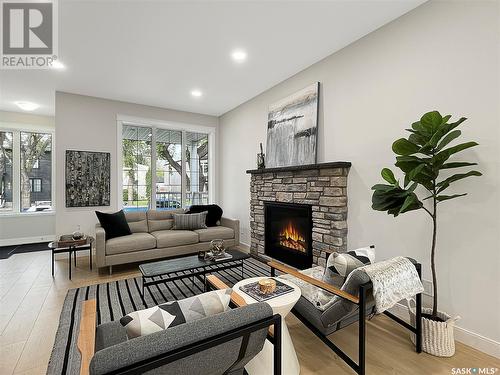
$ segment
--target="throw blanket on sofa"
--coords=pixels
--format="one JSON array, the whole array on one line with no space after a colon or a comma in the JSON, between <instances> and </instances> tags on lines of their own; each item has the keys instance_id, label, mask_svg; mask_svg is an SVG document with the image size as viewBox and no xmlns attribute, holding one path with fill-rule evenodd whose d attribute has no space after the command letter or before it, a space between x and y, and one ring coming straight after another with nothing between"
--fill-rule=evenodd
<instances>
[{"instance_id":1,"label":"throw blanket on sofa","mask_svg":"<svg viewBox=\"0 0 500 375\"><path fill-rule=\"evenodd\" d=\"M360 267L371 279L373 286L373 294L375 301L375 313L381 313L394 306L397 302L405 299L408 300L414 297L415 295L424 291L423 286L413 263L408 259L404 257L396 257L391 259Z\"/></svg>"}]
</instances>

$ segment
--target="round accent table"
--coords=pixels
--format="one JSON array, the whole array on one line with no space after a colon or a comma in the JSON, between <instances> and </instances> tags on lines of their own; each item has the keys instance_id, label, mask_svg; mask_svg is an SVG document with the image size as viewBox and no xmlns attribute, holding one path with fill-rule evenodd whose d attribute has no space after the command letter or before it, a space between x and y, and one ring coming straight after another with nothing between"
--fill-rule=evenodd
<instances>
[{"instance_id":1,"label":"round accent table","mask_svg":"<svg viewBox=\"0 0 500 375\"><path fill-rule=\"evenodd\" d=\"M282 373L288 375L298 375L300 372L300 368L296 353L284 318L291 310L301 296L301 292L299 287L291 282L280 278L280 281L294 288L294 291L278 297L272 298L266 301L271 307L275 314L280 314L282 318ZM266 340L263 350L245 366L245 370L251 375L272 375L273 371L273 347L271 343ZM255 277L242 280L233 286L233 291L242 297L247 304L257 303L257 301L239 289L239 287L250 283L256 282L267 277Z\"/></svg>"}]
</instances>

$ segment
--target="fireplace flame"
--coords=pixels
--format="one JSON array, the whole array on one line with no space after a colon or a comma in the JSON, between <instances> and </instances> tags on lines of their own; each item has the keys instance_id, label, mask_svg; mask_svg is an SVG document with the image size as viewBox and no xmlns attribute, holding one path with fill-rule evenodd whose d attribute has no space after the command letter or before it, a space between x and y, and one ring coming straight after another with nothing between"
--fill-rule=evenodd
<instances>
[{"instance_id":1,"label":"fireplace flame","mask_svg":"<svg viewBox=\"0 0 500 375\"><path fill-rule=\"evenodd\" d=\"M280 245L296 250L303 252L306 252L305 239L301 233L294 227L290 220L287 225L281 230L280 235Z\"/></svg>"}]
</instances>

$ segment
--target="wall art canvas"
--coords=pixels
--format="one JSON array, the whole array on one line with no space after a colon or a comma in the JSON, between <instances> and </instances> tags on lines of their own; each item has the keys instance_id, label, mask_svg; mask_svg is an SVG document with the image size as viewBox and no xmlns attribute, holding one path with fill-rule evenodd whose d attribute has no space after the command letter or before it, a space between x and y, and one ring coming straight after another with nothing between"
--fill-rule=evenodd
<instances>
[{"instance_id":1,"label":"wall art canvas","mask_svg":"<svg viewBox=\"0 0 500 375\"><path fill-rule=\"evenodd\" d=\"M266 168L277 167L292 166L312 164L316 164L317 142L318 106L319 100L319 81L269 106L267 131Z\"/></svg>"},{"instance_id":2,"label":"wall art canvas","mask_svg":"<svg viewBox=\"0 0 500 375\"><path fill-rule=\"evenodd\" d=\"M66 207L79 207L110 206L110 153L100 152L82 151L66 150Z\"/></svg>"}]
</instances>

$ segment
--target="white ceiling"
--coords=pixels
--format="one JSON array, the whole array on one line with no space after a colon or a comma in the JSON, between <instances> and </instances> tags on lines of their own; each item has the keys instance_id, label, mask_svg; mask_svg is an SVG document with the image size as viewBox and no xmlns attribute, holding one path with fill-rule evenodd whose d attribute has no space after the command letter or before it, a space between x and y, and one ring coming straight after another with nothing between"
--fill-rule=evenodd
<instances>
[{"instance_id":1,"label":"white ceiling","mask_svg":"<svg viewBox=\"0 0 500 375\"><path fill-rule=\"evenodd\" d=\"M314 63L422 4L425 0L360 1L356 0L334 1L121 1L59 0L59 58L67 67L65 71L30 70L0 71L0 110L20 111L13 101L32 101L42 106L33 113L54 115L55 90L214 115L222 114ZM234 63L229 54L236 48L244 48L248 53L248 60L242 64ZM195 88L201 89L204 95L200 98L191 98L190 91Z\"/></svg>"}]
</instances>

